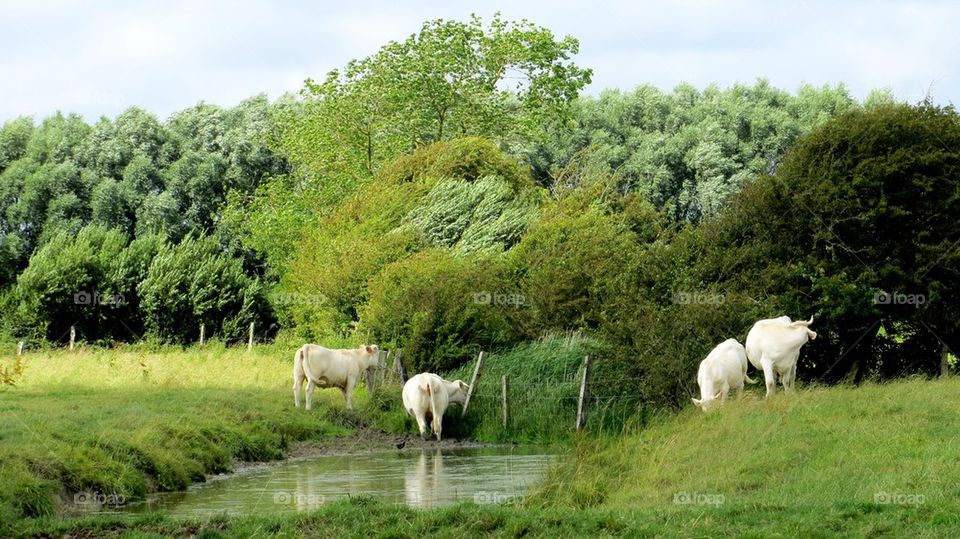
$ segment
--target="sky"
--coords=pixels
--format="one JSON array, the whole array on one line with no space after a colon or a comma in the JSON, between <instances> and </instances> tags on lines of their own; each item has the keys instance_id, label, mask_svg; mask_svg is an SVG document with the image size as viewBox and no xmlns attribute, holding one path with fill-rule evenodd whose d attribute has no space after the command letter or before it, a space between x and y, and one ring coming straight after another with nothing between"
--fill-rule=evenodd
<instances>
[{"instance_id":1,"label":"sky","mask_svg":"<svg viewBox=\"0 0 960 539\"><path fill-rule=\"evenodd\" d=\"M844 84L855 98L863 99L874 88L890 88L897 98L915 102L928 96L941 105L956 103L960 92L960 2L914 1L666 1L570 2L566 1L392 2L357 0L350 2L294 2L253 0L136 2L132 1L0 0L0 122L28 114L40 119L57 111L80 113L90 122L104 115L112 118L130 106L139 106L162 118L202 101L228 107L262 92L272 99L299 90L307 77L318 79L353 58L368 56L389 40L401 40L416 32L423 21L438 18L466 20L472 12L486 19L499 10L505 20L527 19L552 30L557 36L572 35L581 41L577 64L594 69L593 81L584 93L595 95L608 88L630 89L649 83L668 91L681 82L724 87L765 77L775 86L793 91L803 84Z\"/></svg>"}]
</instances>

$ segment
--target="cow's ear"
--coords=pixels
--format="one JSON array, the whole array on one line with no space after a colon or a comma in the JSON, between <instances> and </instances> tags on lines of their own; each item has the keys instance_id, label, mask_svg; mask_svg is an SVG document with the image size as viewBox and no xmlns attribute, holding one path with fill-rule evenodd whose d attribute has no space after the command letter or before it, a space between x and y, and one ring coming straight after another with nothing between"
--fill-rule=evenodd
<instances>
[{"instance_id":1,"label":"cow's ear","mask_svg":"<svg viewBox=\"0 0 960 539\"><path fill-rule=\"evenodd\" d=\"M469 389L469 387L466 383L461 380L458 380L459 386L463 391L465 391Z\"/></svg>"},{"instance_id":2,"label":"cow's ear","mask_svg":"<svg viewBox=\"0 0 960 539\"><path fill-rule=\"evenodd\" d=\"M363 345L363 347L367 353L372 353L373 351L372 347L369 345Z\"/></svg>"}]
</instances>

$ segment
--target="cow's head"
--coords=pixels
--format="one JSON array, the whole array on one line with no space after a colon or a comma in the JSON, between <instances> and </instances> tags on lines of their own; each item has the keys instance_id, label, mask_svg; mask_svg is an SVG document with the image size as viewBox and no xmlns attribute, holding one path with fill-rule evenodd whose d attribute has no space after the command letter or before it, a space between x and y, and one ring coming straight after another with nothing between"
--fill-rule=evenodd
<instances>
[{"instance_id":1,"label":"cow's head","mask_svg":"<svg viewBox=\"0 0 960 539\"><path fill-rule=\"evenodd\" d=\"M704 412L708 412L713 409L719 406L721 402L720 398L722 393L723 392L718 392L711 397L706 397L702 399L691 398L692 402L697 406L703 410Z\"/></svg>"},{"instance_id":2,"label":"cow's head","mask_svg":"<svg viewBox=\"0 0 960 539\"><path fill-rule=\"evenodd\" d=\"M367 367L380 366L382 359L380 358L379 347L375 344L369 345L365 344L360 346L360 352L367 357Z\"/></svg>"},{"instance_id":3,"label":"cow's head","mask_svg":"<svg viewBox=\"0 0 960 539\"><path fill-rule=\"evenodd\" d=\"M450 402L456 402L461 403L465 402L468 390L470 386L460 379L447 383L448 395Z\"/></svg>"}]
</instances>

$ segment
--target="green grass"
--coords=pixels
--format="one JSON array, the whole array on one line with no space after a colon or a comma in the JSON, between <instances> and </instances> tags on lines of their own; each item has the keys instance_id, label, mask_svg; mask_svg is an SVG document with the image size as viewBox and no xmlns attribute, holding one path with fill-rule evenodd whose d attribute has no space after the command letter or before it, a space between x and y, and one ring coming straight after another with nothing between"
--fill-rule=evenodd
<instances>
[{"instance_id":1,"label":"green grass","mask_svg":"<svg viewBox=\"0 0 960 539\"><path fill-rule=\"evenodd\" d=\"M373 402L359 389L356 401L359 409L370 409L370 413L346 411L339 391L316 391L314 411L295 410L292 401L292 349L288 346L261 346L248 353L245 348L226 348L216 342L202 348L132 346L114 350L83 348L73 351L32 351L26 354L26 368L16 387L0 388L0 520L55 514L78 493L86 492L135 500L151 492L183 489L210 474L232 470L235 462L279 459L292 442L347 434L352 426L367 426L368 417L395 425L397 413L373 411Z\"/></svg>"},{"instance_id":2,"label":"green grass","mask_svg":"<svg viewBox=\"0 0 960 539\"><path fill-rule=\"evenodd\" d=\"M576 508L640 511L661 510L682 515L697 513L719 525L736 514L747 530L760 525L755 515L777 513L783 533L805 535L812 519L829 528L868 535L900 534L908 528L899 527L906 521L918 525L919 535L936 536L935 530L948 529L960 533L960 398L960 379L930 381L917 379L886 384L855 387L814 388L764 401L756 392L709 415L690 407L682 413L633 435L601 440L585 440L577 446L579 456L573 464L557 468L530 502L535 507L566 506ZM848 519L859 524L850 529L845 523Z\"/></svg>"},{"instance_id":3,"label":"green grass","mask_svg":"<svg viewBox=\"0 0 960 539\"><path fill-rule=\"evenodd\" d=\"M594 343L590 339L575 335L550 335L537 341L520 345L507 351L485 355L480 377L471 400L466 417L461 418L459 405L451 409L454 418L444 423L444 433L490 442L551 443L568 443L573 438L583 360ZM594 398L588 402L590 414L588 425L593 433L615 424L617 432L635 410L631 407L624 407L601 398ZM508 376L509 418L507 428L502 428L502 376ZM443 374L446 379L462 379L469 384L476 360L455 371Z\"/></svg>"},{"instance_id":4,"label":"green grass","mask_svg":"<svg viewBox=\"0 0 960 539\"><path fill-rule=\"evenodd\" d=\"M0 535L97 537L126 535L147 537L195 535L231 537L313 535L355 537L565 536L944 537L960 534L960 379L903 381L855 387L810 388L764 401L761 388L707 415L692 407L615 436L574 436L572 456L558 464L522 506L477 506L469 503L422 512L360 497L296 516L258 516L179 521L161 515L65 519L54 515L60 501L81 490L139 496L152 490L179 488L207 473L229 469L233 461L276 459L292 440L342 435L352 426L372 426L392 432L413 432L399 409L399 386L386 386L369 397L358 393L358 412L345 412L337 391L320 392L316 413L292 413L287 347L263 347L252 352L213 346L207 349L54 352L31 354L19 387L0 390ZM501 371L523 380L559 374L543 370L576 367L582 350L571 345L567 362L557 360L557 343L542 343L491 358L485 378L496 391ZM541 408L517 406L512 436L562 436L573 422L568 410L546 404ZM478 399L474 431L482 436L499 437L498 417ZM49 516L14 520L24 515Z\"/></svg>"}]
</instances>

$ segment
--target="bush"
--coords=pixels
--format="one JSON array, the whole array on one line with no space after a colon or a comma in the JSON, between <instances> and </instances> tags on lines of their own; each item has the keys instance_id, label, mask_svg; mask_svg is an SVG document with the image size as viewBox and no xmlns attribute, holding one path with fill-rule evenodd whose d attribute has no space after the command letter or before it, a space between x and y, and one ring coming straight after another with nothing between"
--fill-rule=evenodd
<instances>
[{"instance_id":1,"label":"bush","mask_svg":"<svg viewBox=\"0 0 960 539\"><path fill-rule=\"evenodd\" d=\"M444 178L457 178L472 182L491 176L502 178L518 189L531 184L529 171L504 153L490 140L478 137L467 137L448 141L438 142L420 148L410 155L402 156L383 168L378 176L383 181L391 183L434 181Z\"/></svg>"},{"instance_id":2,"label":"bush","mask_svg":"<svg viewBox=\"0 0 960 539\"><path fill-rule=\"evenodd\" d=\"M509 322L509 311L517 307L506 301L500 302L497 298L509 298L516 293L507 280L500 258L458 256L444 249L430 249L389 265L369 283L369 301L361 310L361 328L384 347L401 347L410 372L439 371L449 370L466 362L481 349L489 349L513 342L515 334Z\"/></svg>"},{"instance_id":3,"label":"bush","mask_svg":"<svg viewBox=\"0 0 960 539\"><path fill-rule=\"evenodd\" d=\"M108 278L114 263L118 259L126 244L126 238L122 233L95 226L88 226L75 235L68 232L58 232L31 256L28 266L18 278L15 291L10 300L17 306L8 321L13 335L35 339L62 342L68 340L70 326L75 326L80 337L87 340L107 338L126 338L119 307L122 300L111 295Z\"/></svg>"}]
</instances>

